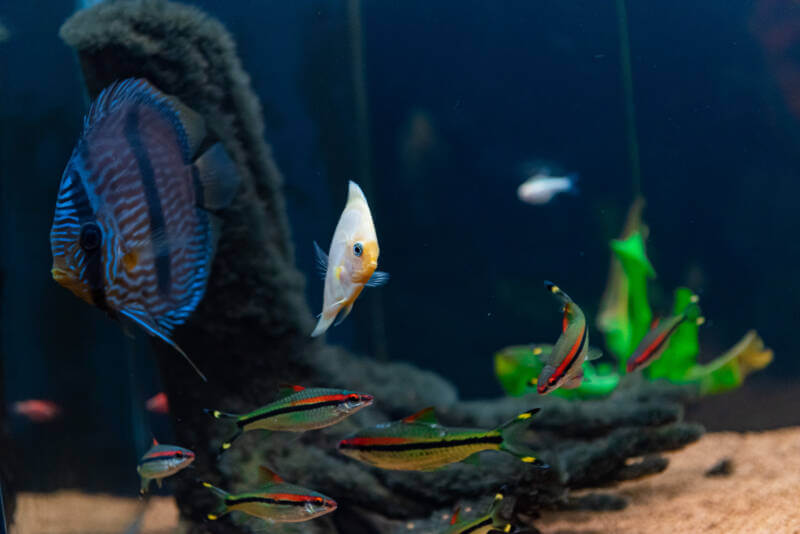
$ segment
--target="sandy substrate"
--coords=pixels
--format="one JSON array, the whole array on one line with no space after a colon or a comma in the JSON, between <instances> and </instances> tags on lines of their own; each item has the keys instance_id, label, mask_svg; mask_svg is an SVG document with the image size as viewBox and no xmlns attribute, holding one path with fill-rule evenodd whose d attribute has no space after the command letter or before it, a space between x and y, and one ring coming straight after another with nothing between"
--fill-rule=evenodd
<instances>
[{"instance_id":1,"label":"sandy substrate","mask_svg":"<svg viewBox=\"0 0 800 534\"><path fill-rule=\"evenodd\" d=\"M545 513L537 525L544 534L636 534L685 533L800 534L800 426L761 433L740 434L732 433L709 434L698 443L671 455L671 463L666 472L643 480L626 483L605 492L623 496L631 503L625 510L610 512L572 512ZM140 501L104 495L87 495L72 490L50 494L23 494L19 496L17 522L10 534L122 534L130 527L140 511ZM178 513L171 499L157 496L147 505L140 534L167 534L175 531L178 523ZM722 458L731 458L734 472L730 476L707 477L703 474Z\"/></svg>"},{"instance_id":2,"label":"sandy substrate","mask_svg":"<svg viewBox=\"0 0 800 534\"><path fill-rule=\"evenodd\" d=\"M609 492L629 499L630 505L622 511L606 512L562 512L545 514L537 525L544 534L640 534L681 533L768 534L800 533L800 426L761 433L716 433L707 435L699 442L670 456L670 465L666 472L643 480L623 484ZM724 456L733 460L733 473L729 476L707 477L703 474Z\"/></svg>"}]
</instances>

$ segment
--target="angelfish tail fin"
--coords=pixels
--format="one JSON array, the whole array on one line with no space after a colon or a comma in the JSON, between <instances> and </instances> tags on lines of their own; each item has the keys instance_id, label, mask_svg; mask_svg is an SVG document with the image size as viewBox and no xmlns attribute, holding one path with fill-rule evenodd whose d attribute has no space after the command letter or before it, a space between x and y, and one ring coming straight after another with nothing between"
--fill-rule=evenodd
<instances>
[{"instance_id":1,"label":"angelfish tail fin","mask_svg":"<svg viewBox=\"0 0 800 534\"><path fill-rule=\"evenodd\" d=\"M541 410L539 408L535 408L519 414L499 427L494 431L499 433L502 439L499 449L518 457L522 461L541 468L550 467L538 458L536 454L528 446L523 443L519 434L523 432L528 426L532 417Z\"/></svg>"},{"instance_id":2,"label":"angelfish tail fin","mask_svg":"<svg viewBox=\"0 0 800 534\"><path fill-rule=\"evenodd\" d=\"M218 488L207 482L202 482L203 487L209 489L214 495L220 499L220 502L215 511L206 515L207 519L214 521L218 519L229 512L225 503L226 498L229 496L229 493L219 488Z\"/></svg>"}]
</instances>

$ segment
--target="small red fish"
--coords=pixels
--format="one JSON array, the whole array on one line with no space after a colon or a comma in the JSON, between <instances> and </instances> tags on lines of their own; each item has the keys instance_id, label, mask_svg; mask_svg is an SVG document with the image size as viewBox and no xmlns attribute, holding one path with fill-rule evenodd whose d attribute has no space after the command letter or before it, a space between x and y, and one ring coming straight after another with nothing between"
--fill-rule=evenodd
<instances>
[{"instance_id":1,"label":"small red fish","mask_svg":"<svg viewBox=\"0 0 800 534\"><path fill-rule=\"evenodd\" d=\"M42 423L49 422L58 417L61 412L61 407L53 401L37 399L28 399L30 400L18 401L12 405L12 411L16 414L25 417L31 421L37 423Z\"/></svg>"},{"instance_id":2,"label":"small red fish","mask_svg":"<svg viewBox=\"0 0 800 534\"><path fill-rule=\"evenodd\" d=\"M167 414L169 411L169 405L167 396L164 392L160 392L147 400L146 405L146 410L156 413L163 414Z\"/></svg>"}]
</instances>

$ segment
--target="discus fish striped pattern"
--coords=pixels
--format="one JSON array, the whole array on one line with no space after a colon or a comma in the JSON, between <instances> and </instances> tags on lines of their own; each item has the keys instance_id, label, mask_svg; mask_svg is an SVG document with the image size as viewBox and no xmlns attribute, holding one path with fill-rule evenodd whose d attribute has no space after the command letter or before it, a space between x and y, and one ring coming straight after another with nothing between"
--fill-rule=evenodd
<instances>
[{"instance_id":1,"label":"discus fish striped pattern","mask_svg":"<svg viewBox=\"0 0 800 534\"><path fill-rule=\"evenodd\" d=\"M62 177L51 233L54 278L83 299L107 311L114 317L121 315L130 318L151 333L167 340L171 330L185 321L202 299L214 250L211 215L200 207L203 196L198 166L192 163L192 149L184 123L172 100L159 92L144 80L129 79L112 85L101 93L87 114L82 134Z\"/></svg>"}]
</instances>

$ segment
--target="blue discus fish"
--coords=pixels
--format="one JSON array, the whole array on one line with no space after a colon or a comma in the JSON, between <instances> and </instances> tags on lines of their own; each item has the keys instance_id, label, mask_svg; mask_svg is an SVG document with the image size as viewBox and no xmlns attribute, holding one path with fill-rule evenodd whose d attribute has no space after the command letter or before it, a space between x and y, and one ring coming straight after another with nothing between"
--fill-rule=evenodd
<instances>
[{"instance_id":1,"label":"blue discus fish","mask_svg":"<svg viewBox=\"0 0 800 534\"><path fill-rule=\"evenodd\" d=\"M87 302L105 311L113 318L129 320L176 348L205 380L202 374L171 338L171 331L187 319L203 297L214 253L219 223L211 211L225 208L235 196L239 181L234 165L219 142L200 154L199 149L207 135L203 118L173 97L162 94L144 79L127 79L107 87L93 103L84 121L83 130L62 177L50 236L53 258L52 276L59 283Z\"/></svg>"}]
</instances>

